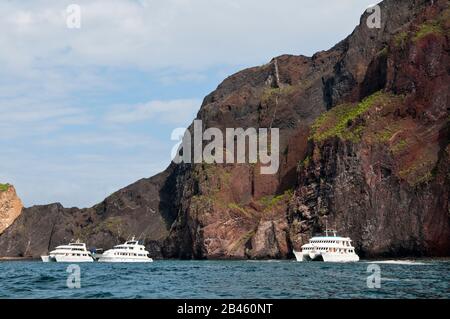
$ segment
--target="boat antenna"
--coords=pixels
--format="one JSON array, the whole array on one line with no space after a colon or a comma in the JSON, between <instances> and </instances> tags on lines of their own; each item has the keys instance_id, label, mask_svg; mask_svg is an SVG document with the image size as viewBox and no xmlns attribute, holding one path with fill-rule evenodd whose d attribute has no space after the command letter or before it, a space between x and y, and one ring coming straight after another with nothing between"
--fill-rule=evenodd
<instances>
[{"instance_id":1,"label":"boat antenna","mask_svg":"<svg viewBox=\"0 0 450 319\"><path fill-rule=\"evenodd\" d=\"M140 242L141 238L144 233L144 231L142 232L141 233L138 237L138 244Z\"/></svg>"}]
</instances>

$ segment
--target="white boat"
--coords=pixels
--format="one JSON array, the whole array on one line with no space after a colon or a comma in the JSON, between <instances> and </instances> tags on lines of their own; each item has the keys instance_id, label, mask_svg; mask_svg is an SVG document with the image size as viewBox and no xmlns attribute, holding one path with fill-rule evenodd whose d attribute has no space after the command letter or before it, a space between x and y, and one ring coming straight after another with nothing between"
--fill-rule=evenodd
<instances>
[{"instance_id":1,"label":"white boat","mask_svg":"<svg viewBox=\"0 0 450 319\"><path fill-rule=\"evenodd\" d=\"M301 247L301 251L294 251L295 256L297 261L313 261L336 262L355 262L359 261L359 256L357 255L349 237L341 237L337 235L335 230L326 230L325 236L316 236L311 238L309 242ZM328 235L332 232L332 236Z\"/></svg>"},{"instance_id":2,"label":"white boat","mask_svg":"<svg viewBox=\"0 0 450 319\"><path fill-rule=\"evenodd\" d=\"M151 262L154 260L149 256L149 252L145 250L145 246L140 244L138 240L133 237L130 241L127 241L123 244L114 246L113 248L106 251L101 255L98 261L101 262Z\"/></svg>"},{"instance_id":3,"label":"white boat","mask_svg":"<svg viewBox=\"0 0 450 319\"><path fill-rule=\"evenodd\" d=\"M93 262L94 260L91 254L86 248L86 243L81 243L78 239L76 242L70 243L66 245L57 246L54 250L49 253L49 255L41 256L42 262L72 262L76 263L81 262Z\"/></svg>"}]
</instances>

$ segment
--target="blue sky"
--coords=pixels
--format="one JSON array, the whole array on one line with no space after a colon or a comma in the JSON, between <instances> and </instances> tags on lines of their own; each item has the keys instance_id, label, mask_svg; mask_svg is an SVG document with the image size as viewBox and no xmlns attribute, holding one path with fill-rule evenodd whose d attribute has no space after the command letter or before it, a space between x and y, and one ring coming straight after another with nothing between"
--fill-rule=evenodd
<instances>
[{"instance_id":1,"label":"blue sky","mask_svg":"<svg viewBox=\"0 0 450 319\"><path fill-rule=\"evenodd\" d=\"M26 206L59 202L68 207L86 207L97 203L113 192L141 178L152 176L169 165L171 149L176 142L169 139L173 129L188 126L195 116L204 96L216 88L224 78L244 68L268 63L272 57L286 53L309 55L329 48L349 34L359 22L360 14L373 2L364 0L314 1L287 0L271 1L245 0L153 0L69 1L36 0L32 1L1 1L0 6L1 15L0 55L0 181L13 183ZM81 6L81 29L66 28L65 8L73 2Z\"/></svg>"}]
</instances>

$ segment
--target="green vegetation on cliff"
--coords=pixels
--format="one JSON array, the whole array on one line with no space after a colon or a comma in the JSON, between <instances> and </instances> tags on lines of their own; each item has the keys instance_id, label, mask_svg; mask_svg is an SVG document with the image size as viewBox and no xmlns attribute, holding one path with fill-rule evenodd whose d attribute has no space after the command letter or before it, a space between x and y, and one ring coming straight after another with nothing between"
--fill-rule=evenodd
<instances>
[{"instance_id":1,"label":"green vegetation on cliff","mask_svg":"<svg viewBox=\"0 0 450 319\"><path fill-rule=\"evenodd\" d=\"M299 162L298 166L300 169L304 168L308 168L311 162L311 155L310 157L309 155L305 157L305 159Z\"/></svg>"},{"instance_id":2,"label":"green vegetation on cliff","mask_svg":"<svg viewBox=\"0 0 450 319\"><path fill-rule=\"evenodd\" d=\"M427 36L432 34L437 35L449 35L450 7L441 12L437 15L436 19L428 21L420 25L419 26L416 33L413 38L414 41L418 41Z\"/></svg>"},{"instance_id":3,"label":"green vegetation on cliff","mask_svg":"<svg viewBox=\"0 0 450 319\"><path fill-rule=\"evenodd\" d=\"M252 214L243 207L236 203L229 203L228 206L228 208L236 212L238 212L242 214L242 215L247 217L248 218L252 218Z\"/></svg>"},{"instance_id":4,"label":"green vegetation on cliff","mask_svg":"<svg viewBox=\"0 0 450 319\"><path fill-rule=\"evenodd\" d=\"M271 210L280 204L284 202L287 202L292 196L294 191L292 189L288 189L290 190L287 190L282 194L274 196L268 196L262 197L259 201L263 206L265 211Z\"/></svg>"},{"instance_id":5,"label":"green vegetation on cliff","mask_svg":"<svg viewBox=\"0 0 450 319\"><path fill-rule=\"evenodd\" d=\"M274 101L276 97L279 97L283 95L288 95L293 93L298 89L301 87L298 85L288 85L278 88L274 88L270 87L265 89L261 97L261 101L266 104L272 102L270 101Z\"/></svg>"},{"instance_id":6,"label":"green vegetation on cliff","mask_svg":"<svg viewBox=\"0 0 450 319\"><path fill-rule=\"evenodd\" d=\"M425 23L421 25L420 25L419 29L412 40L417 41L431 34L435 34L438 35L443 33L443 31L441 25L436 21L430 21L432 22Z\"/></svg>"},{"instance_id":7,"label":"green vegetation on cliff","mask_svg":"<svg viewBox=\"0 0 450 319\"><path fill-rule=\"evenodd\" d=\"M408 146L408 141L405 139L403 139L399 141L391 147L392 152L396 155L400 153L405 150Z\"/></svg>"},{"instance_id":8,"label":"green vegetation on cliff","mask_svg":"<svg viewBox=\"0 0 450 319\"><path fill-rule=\"evenodd\" d=\"M408 32L404 31L400 32L394 37L394 46L398 48L403 48L406 46L408 39L409 35Z\"/></svg>"},{"instance_id":9,"label":"green vegetation on cliff","mask_svg":"<svg viewBox=\"0 0 450 319\"><path fill-rule=\"evenodd\" d=\"M1 184L0 182L0 192L3 192L8 190L10 186L10 184L6 183L8 184Z\"/></svg>"},{"instance_id":10,"label":"green vegetation on cliff","mask_svg":"<svg viewBox=\"0 0 450 319\"><path fill-rule=\"evenodd\" d=\"M310 139L318 142L323 141L331 137L338 137L345 140L350 140L357 143L360 139L364 127L363 123L356 124L358 118L361 116L374 106L379 105L383 105L389 102L392 96L383 92L379 91L366 98L358 104L344 104L336 106L329 111L318 117L312 126L312 132Z\"/></svg>"}]
</instances>

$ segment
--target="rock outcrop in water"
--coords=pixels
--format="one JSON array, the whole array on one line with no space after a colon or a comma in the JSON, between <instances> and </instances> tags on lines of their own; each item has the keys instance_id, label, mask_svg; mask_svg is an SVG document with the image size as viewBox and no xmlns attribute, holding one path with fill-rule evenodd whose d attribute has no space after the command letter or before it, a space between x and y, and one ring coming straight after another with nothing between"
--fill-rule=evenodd
<instances>
[{"instance_id":1,"label":"rock outcrop in water","mask_svg":"<svg viewBox=\"0 0 450 319\"><path fill-rule=\"evenodd\" d=\"M0 234L2 234L6 228L8 228L18 217L21 213L23 207L22 203L20 199L17 195L15 189L12 185L8 184L0 184Z\"/></svg>"},{"instance_id":2,"label":"rock outcrop in water","mask_svg":"<svg viewBox=\"0 0 450 319\"><path fill-rule=\"evenodd\" d=\"M448 1L402 0L387 0L381 3L382 24L380 29L369 29L366 23L369 14L362 15L360 24L349 37L327 51L320 52L311 57L286 55L275 58L268 64L242 71L228 78L213 92L205 98L197 117L202 120L205 127L278 127L280 131L280 169L276 175L260 175L260 165L171 164L167 170L152 178L142 180L114 194L95 207L87 209L67 209L58 204L28 208L0 238L0 256L37 256L56 245L74 238L84 239L89 245L108 247L134 234L146 240L147 246L154 256L170 258L286 258L315 232L323 230L326 221L353 239L362 256L450 255L449 168L449 16Z\"/></svg>"}]
</instances>

